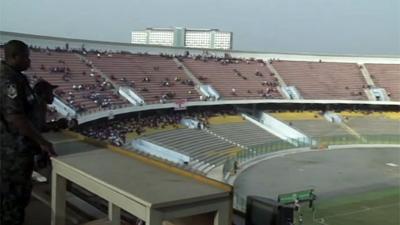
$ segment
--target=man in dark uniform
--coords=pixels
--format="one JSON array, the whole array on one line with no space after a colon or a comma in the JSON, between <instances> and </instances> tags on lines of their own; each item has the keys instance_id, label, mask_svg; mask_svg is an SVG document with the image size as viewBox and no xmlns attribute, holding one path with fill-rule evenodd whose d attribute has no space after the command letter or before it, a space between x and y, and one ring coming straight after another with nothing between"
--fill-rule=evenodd
<instances>
[{"instance_id":1,"label":"man in dark uniform","mask_svg":"<svg viewBox=\"0 0 400 225\"><path fill-rule=\"evenodd\" d=\"M4 56L5 60L1 62L0 71L0 106L1 110L0 131L0 209L0 225L22 225L24 221L24 211L29 202L32 187L31 178L33 166L33 151L29 147L31 143L35 143L40 146L41 150L54 157L56 154L51 143L42 137L39 131L33 125L29 116L35 102L35 98L26 76L20 72L28 69L30 65L29 52L28 47L24 42L13 40L4 45Z\"/></svg>"}]
</instances>

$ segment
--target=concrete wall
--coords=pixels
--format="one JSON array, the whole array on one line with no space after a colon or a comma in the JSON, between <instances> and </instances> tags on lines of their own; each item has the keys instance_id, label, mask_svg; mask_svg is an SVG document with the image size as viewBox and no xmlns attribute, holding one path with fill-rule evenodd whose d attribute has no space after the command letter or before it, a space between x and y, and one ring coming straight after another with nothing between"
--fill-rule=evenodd
<instances>
[{"instance_id":1,"label":"concrete wall","mask_svg":"<svg viewBox=\"0 0 400 225\"><path fill-rule=\"evenodd\" d=\"M183 164L184 162L188 162L190 161L190 157L185 155L169 149L152 143L141 139L137 140L135 140L131 142L131 147L147 153L176 163Z\"/></svg>"},{"instance_id":2,"label":"concrete wall","mask_svg":"<svg viewBox=\"0 0 400 225\"><path fill-rule=\"evenodd\" d=\"M385 101L387 102L365 101L341 100L296 100L274 99L262 99L258 100L233 100L211 101L204 101L188 102L184 105L188 107L195 106L201 106L224 105L245 105L252 104L275 103L282 104L286 103L297 104L345 104L352 105L356 104L367 105L375 105L400 106L400 102L391 102ZM173 103L168 103L164 104L153 104L141 106L129 106L111 110L103 111L94 111L85 113L78 116L79 124L84 123L106 117L108 117L111 111L115 115L123 114L132 112L136 112L159 109L175 108L177 104Z\"/></svg>"},{"instance_id":3,"label":"concrete wall","mask_svg":"<svg viewBox=\"0 0 400 225\"><path fill-rule=\"evenodd\" d=\"M304 134L298 131L284 123L273 117L263 112L260 116L260 122L274 130L276 132L281 134L281 135L291 139L306 140L309 138Z\"/></svg>"}]
</instances>

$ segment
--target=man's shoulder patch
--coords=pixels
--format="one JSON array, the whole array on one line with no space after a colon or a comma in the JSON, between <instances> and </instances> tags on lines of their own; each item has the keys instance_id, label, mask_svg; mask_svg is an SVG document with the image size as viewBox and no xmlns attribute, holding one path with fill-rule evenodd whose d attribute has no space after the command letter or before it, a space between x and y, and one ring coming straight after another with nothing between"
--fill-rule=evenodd
<instances>
[{"instance_id":1,"label":"man's shoulder patch","mask_svg":"<svg viewBox=\"0 0 400 225\"><path fill-rule=\"evenodd\" d=\"M17 89L15 84L8 84L7 87L7 96L12 99L13 99L18 96Z\"/></svg>"}]
</instances>

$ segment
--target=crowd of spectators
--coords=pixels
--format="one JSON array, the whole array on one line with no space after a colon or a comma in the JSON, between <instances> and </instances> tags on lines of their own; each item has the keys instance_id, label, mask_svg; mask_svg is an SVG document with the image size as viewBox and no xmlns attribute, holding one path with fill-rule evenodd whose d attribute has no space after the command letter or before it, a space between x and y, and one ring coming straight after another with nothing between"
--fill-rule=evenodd
<instances>
[{"instance_id":1,"label":"crowd of spectators","mask_svg":"<svg viewBox=\"0 0 400 225\"><path fill-rule=\"evenodd\" d=\"M112 106L114 101L120 99L120 97L116 91L110 93L104 93L104 91L110 90L114 90L114 87L110 80L107 79L100 75L95 69L92 62L81 59L81 61L88 68L80 72L76 71L77 68L68 66L68 62L63 59L58 59L57 64L40 64L40 72L47 71L52 76L60 75L63 81L71 83L71 88L60 88L55 91L55 94L63 99L68 104L72 107L79 113L86 111L86 105L79 99L86 99L92 101L98 108L107 108ZM57 48L50 50L49 48L43 49L35 46L31 46L32 51L44 53L48 55L52 55L52 52L74 52L82 54L86 51L83 47L81 50L71 50L67 44L65 48ZM35 71L31 77L31 82L34 83L39 79L43 79L43 77L37 77ZM83 76L90 76L84 80L90 81L93 80L93 82L82 82L82 78L76 79L79 73Z\"/></svg>"},{"instance_id":2,"label":"crowd of spectators","mask_svg":"<svg viewBox=\"0 0 400 225\"><path fill-rule=\"evenodd\" d=\"M255 63L260 63L266 65L266 62L260 59L248 58L250 59L232 57L228 54L221 56L210 54L206 51L202 54L192 55L187 51L182 54L177 55L175 54L167 54L161 53L160 56L169 59L177 58L179 61L183 61L188 58L196 60L200 60L205 62L210 61L218 62L224 65L231 64L248 63L246 64ZM132 55L133 53L125 51L110 51L88 50L87 51L83 45L80 49L69 49L68 45L64 48L57 48L52 51L59 52L73 52L81 54L81 55L94 54L99 58L104 56L113 57L113 54L119 54ZM84 61L91 71L90 76L95 78L96 87L81 87L76 90L88 90L86 89L103 91L106 84L106 89L112 88L112 84L106 80L99 80L101 76L95 74L93 64L91 61ZM173 81L166 78L160 85L166 87L173 87L178 82L185 85L193 86L195 85L193 81L189 79L183 79L180 77L176 77ZM263 86L267 86L267 89L262 91L258 90L247 90L250 92L256 92L266 97L272 96L271 92L277 92L275 86L268 84L263 84ZM72 71L67 67L51 67L53 72L68 72L62 77L66 81L70 81L71 77L67 75ZM172 91L167 93L161 94L158 98L161 103L163 103L174 98L174 92ZM134 81L131 81L123 77L119 81L125 85L134 88L136 84ZM245 76L239 71L234 68L234 73L245 81L249 78ZM151 81L150 77L146 76L142 78L144 83L150 83ZM150 91L148 87L143 87L138 90L145 93ZM50 49L42 49L38 48L35 50L44 51L51 55ZM150 55L146 52L142 53L135 53L135 55L144 56ZM161 67L157 66L153 66L153 71L159 71ZM255 75L261 77L264 75L260 72L256 71ZM111 74L110 80L117 80L115 76ZM206 77L201 77L198 79L203 81L207 79ZM210 99L203 96L201 100L208 100ZM84 70L81 75L87 75ZM237 95L234 90L232 94ZM178 66L180 70L183 67ZM100 85L100 87L96 86Z\"/></svg>"},{"instance_id":3,"label":"crowd of spectators","mask_svg":"<svg viewBox=\"0 0 400 225\"><path fill-rule=\"evenodd\" d=\"M209 123L208 118L212 116L223 115L234 115L237 113L233 110L223 110L215 111L207 110L198 112L178 111L168 114L144 116L140 118L134 117L136 118L115 119L100 123L95 123L81 127L78 131L84 135L90 137L110 143L116 146L122 146L126 144L127 138L127 134L134 133L139 136L146 132L146 129L152 128L155 129L162 129L168 126L178 127L182 118L191 118L200 122L201 126L207 127Z\"/></svg>"}]
</instances>

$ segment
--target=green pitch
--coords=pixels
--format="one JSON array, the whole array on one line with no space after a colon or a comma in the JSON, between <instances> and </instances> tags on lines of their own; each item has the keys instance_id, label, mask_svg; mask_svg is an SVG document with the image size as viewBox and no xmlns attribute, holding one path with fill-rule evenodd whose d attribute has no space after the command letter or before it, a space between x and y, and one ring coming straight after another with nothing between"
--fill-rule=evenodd
<instances>
[{"instance_id":1,"label":"green pitch","mask_svg":"<svg viewBox=\"0 0 400 225\"><path fill-rule=\"evenodd\" d=\"M383 190L370 192L347 196L343 196L333 199L320 201L316 200L316 209L314 214L308 207L308 205L303 205L301 210L303 215L303 225L400 225L400 188L392 188ZM298 221L298 214L295 218L296 225L300 224Z\"/></svg>"}]
</instances>

